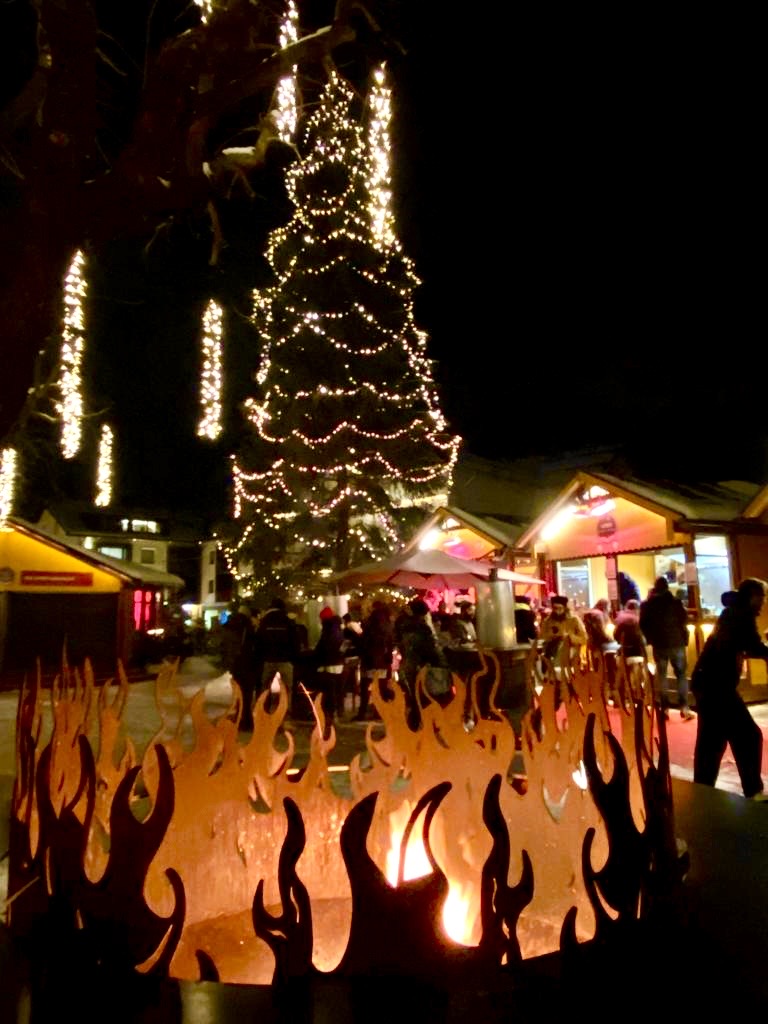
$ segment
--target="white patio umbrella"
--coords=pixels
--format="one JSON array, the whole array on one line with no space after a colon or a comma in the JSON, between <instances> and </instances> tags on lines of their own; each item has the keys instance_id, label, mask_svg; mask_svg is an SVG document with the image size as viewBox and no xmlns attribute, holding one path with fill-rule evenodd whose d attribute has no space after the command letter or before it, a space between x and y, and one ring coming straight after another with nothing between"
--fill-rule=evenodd
<instances>
[{"instance_id":1,"label":"white patio umbrella","mask_svg":"<svg viewBox=\"0 0 768 1024\"><path fill-rule=\"evenodd\" d=\"M478 582L489 578L494 567L485 562L457 558L438 549L403 551L381 561L364 564L334 575L330 581L343 589L355 586L385 584L430 590L454 589L475 586ZM533 584L544 582L530 576L504 569L497 569L497 578L518 583Z\"/></svg>"}]
</instances>

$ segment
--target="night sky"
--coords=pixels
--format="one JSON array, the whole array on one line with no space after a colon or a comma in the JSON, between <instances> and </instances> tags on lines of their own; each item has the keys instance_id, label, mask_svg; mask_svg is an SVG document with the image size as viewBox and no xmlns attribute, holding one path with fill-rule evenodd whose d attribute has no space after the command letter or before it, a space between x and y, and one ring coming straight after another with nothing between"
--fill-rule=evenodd
<instances>
[{"instance_id":1,"label":"night sky","mask_svg":"<svg viewBox=\"0 0 768 1024\"><path fill-rule=\"evenodd\" d=\"M500 458L610 444L625 445L641 471L682 478L754 476L765 471L765 320L761 305L765 227L764 166L750 61L736 51L720 25L638 22L631 13L608 22L515 15L496 25L491 11L450 15L445 4L401 2L398 15L406 56L391 64L397 89L394 157L400 236L423 281L416 304L418 323L428 331L447 418L475 454ZM145 241L116 244L103 253L91 279L93 343L88 356L94 403L112 407L119 437L122 497L137 504L201 505L207 512L226 509L227 453L243 429L237 405L250 391L249 375L259 359L245 325L250 287L266 278L261 246L268 229L289 214L280 202L279 167L259 186L276 199L269 208L248 212L242 203L225 215L226 248L219 268L208 268L209 238L198 223L176 224L144 252ZM227 302L227 433L213 448L195 439L198 320L209 295Z\"/></svg>"}]
</instances>

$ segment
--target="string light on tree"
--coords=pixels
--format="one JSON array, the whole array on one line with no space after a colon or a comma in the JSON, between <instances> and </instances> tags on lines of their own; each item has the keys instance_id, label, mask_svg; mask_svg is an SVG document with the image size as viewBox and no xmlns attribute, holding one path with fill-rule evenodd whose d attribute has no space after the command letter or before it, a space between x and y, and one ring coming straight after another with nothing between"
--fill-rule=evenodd
<instances>
[{"instance_id":1,"label":"string light on tree","mask_svg":"<svg viewBox=\"0 0 768 1024\"><path fill-rule=\"evenodd\" d=\"M5 527L8 517L12 514L15 492L17 465L17 451L13 448L9 447L2 450L2 455L0 459L0 528Z\"/></svg>"},{"instance_id":2,"label":"string light on tree","mask_svg":"<svg viewBox=\"0 0 768 1024\"><path fill-rule=\"evenodd\" d=\"M201 9L201 21L206 24L214 10L214 0L194 0L195 4Z\"/></svg>"},{"instance_id":3,"label":"string light on tree","mask_svg":"<svg viewBox=\"0 0 768 1024\"><path fill-rule=\"evenodd\" d=\"M82 390L82 363L85 341L85 322L83 304L88 287L84 277L85 257L79 249L74 255L64 281L64 309L59 383L59 399L55 406L61 421L61 431L60 444L64 459L72 459L79 452L82 436L83 403Z\"/></svg>"},{"instance_id":4,"label":"string light on tree","mask_svg":"<svg viewBox=\"0 0 768 1024\"><path fill-rule=\"evenodd\" d=\"M372 233L376 241L384 247L395 244L394 217L391 207L392 195L390 154L391 91L387 84L384 64L374 70L372 87L369 98L370 115L368 129L368 145L369 161L368 186L370 195L369 212Z\"/></svg>"},{"instance_id":5,"label":"string light on tree","mask_svg":"<svg viewBox=\"0 0 768 1024\"><path fill-rule=\"evenodd\" d=\"M203 318L202 365L200 393L201 416L197 429L197 435L213 440L219 436L222 430L222 308L212 299L206 307Z\"/></svg>"},{"instance_id":6,"label":"string light on tree","mask_svg":"<svg viewBox=\"0 0 768 1024\"><path fill-rule=\"evenodd\" d=\"M223 549L231 573L249 585L269 575L264 566L278 566L288 579L321 580L323 572L343 570L352 562L390 553L410 530L404 525L405 507L431 507L446 499L461 439L450 435L439 405L426 338L414 322L413 292L419 282L396 237L391 202L389 142L390 100L383 69L378 69L367 111L367 130L354 114L355 96L339 76L332 74L311 117L304 123L298 145L301 156L286 172L286 190L295 210L289 223L270 234L266 254L275 276L272 286L255 293L252 318L261 342L255 392L244 405L253 432L233 461L234 510L243 527L238 541Z\"/></svg>"},{"instance_id":7,"label":"string light on tree","mask_svg":"<svg viewBox=\"0 0 768 1024\"><path fill-rule=\"evenodd\" d=\"M290 75L285 76L279 80L276 91L274 117L278 138L283 142L289 144L293 142L298 120L296 66L294 66ZM289 0L285 17L281 25L279 40L280 49L284 49L298 40L298 11L294 0Z\"/></svg>"},{"instance_id":8,"label":"string light on tree","mask_svg":"<svg viewBox=\"0 0 768 1024\"><path fill-rule=\"evenodd\" d=\"M100 434L98 450L96 486L96 493L94 503L97 507L108 507L112 501L113 485L113 469L114 435L112 428L107 424L102 424Z\"/></svg>"}]
</instances>

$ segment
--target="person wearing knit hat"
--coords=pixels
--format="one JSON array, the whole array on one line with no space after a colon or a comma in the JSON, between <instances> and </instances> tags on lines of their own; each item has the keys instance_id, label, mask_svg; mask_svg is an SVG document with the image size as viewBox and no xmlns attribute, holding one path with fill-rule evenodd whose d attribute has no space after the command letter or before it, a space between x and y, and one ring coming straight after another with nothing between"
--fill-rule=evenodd
<instances>
[{"instance_id":1,"label":"person wearing knit hat","mask_svg":"<svg viewBox=\"0 0 768 1024\"><path fill-rule=\"evenodd\" d=\"M587 642L587 634L583 622L579 617L568 610L568 597L564 595L555 595L550 598L551 612L541 625L541 638L544 642L544 656L553 660L567 649L573 648L579 651ZM563 648L563 642L566 638L569 642L569 647Z\"/></svg>"},{"instance_id":2,"label":"person wearing knit hat","mask_svg":"<svg viewBox=\"0 0 768 1024\"><path fill-rule=\"evenodd\" d=\"M326 605L321 609L319 616L321 623L321 634L314 648L314 658L317 680L321 690L323 711L326 719L326 729L330 729L334 716L341 717L344 707L342 680L345 658L342 648L343 641L342 618Z\"/></svg>"}]
</instances>

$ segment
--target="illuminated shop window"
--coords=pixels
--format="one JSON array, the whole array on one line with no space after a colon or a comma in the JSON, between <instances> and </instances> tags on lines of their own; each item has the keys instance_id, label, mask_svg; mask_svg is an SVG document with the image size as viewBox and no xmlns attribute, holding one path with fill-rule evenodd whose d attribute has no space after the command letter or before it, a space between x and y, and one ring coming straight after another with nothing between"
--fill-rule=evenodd
<instances>
[{"instance_id":1,"label":"illuminated shop window","mask_svg":"<svg viewBox=\"0 0 768 1024\"><path fill-rule=\"evenodd\" d=\"M155 597L152 591L146 590L135 590L133 596L133 615L135 628L141 631L145 631L155 625L156 615Z\"/></svg>"},{"instance_id":2,"label":"illuminated shop window","mask_svg":"<svg viewBox=\"0 0 768 1024\"><path fill-rule=\"evenodd\" d=\"M591 605L589 559L580 559L560 562L558 568L559 592L568 597L571 608L574 612L580 608L589 608Z\"/></svg>"},{"instance_id":3,"label":"illuminated shop window","mask_svg":"<svg viewBox=\"0 0 768 1024\"><path fill-rule=\"evenodd\" d=\"M694 543L702 613L706 616L719 615L722 610L721 597L722 593L733 588L733 584L729 554L725 536L698 537Z\"/></svg>"}]
</instances>

